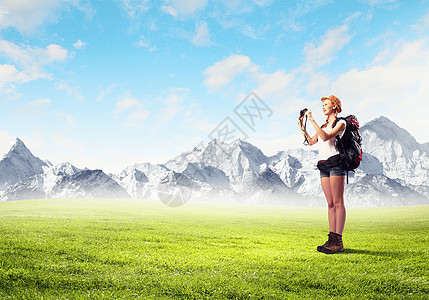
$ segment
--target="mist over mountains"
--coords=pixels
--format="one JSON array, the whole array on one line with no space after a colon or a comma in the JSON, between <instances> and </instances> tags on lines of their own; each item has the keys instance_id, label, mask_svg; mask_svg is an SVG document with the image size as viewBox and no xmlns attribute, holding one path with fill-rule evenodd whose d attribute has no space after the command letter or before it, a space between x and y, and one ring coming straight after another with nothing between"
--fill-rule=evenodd
<instances>
[{"instance_id":1,"label":"mist over mountains","mask_svg":"<svg viewBox=\"0 0 429 300\"><path fill-rule=\"evenodd\" d=\"M168 205L177 206L189 201L203 201L290 205L324 205L325 201L320 183L319 173L316 168L317 158L317 150L289 149L268 157L259 149L246 141L236 140L228 144L216 139L209 142L206 146L183 153L171 159L164 164L138 163L127 167L118 174L107 174L100 170L79 169L66 162L54 166L49 161L36 158L20 139L16 138L12 146L0 162L0 188L2 201L39 198L126 198L160 200ZM354 174L349 172L349 184L345 186L345 200L347 206L384 206L429 205L429 143L420 144L406 131L385 117L379 117L361 127L364 155L361 165Z\"/></svg>"}]
</instances>

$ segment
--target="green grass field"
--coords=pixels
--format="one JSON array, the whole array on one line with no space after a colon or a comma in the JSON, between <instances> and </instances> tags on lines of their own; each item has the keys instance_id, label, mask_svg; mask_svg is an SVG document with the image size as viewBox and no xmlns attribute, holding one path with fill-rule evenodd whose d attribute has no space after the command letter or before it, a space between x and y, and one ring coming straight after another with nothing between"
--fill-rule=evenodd
<instances>
[{"instance_id":1,"label":"green grass field","mask_svg":"<svg viewBox=\"0 0 429 300\"><path fill-rule=\"evenodd\" d=\"M326 208L251 206L189 203L179 208L170 208L159 202L147 202L132 200L32 200L0 203L0 299L138 299L172 299L317 299L429 299L429 207L365 208L349 208L344 236L345 249L343 253L328 255L316 251L316 246L325 242L328 234Z\"/></svg>"}]
</instances>

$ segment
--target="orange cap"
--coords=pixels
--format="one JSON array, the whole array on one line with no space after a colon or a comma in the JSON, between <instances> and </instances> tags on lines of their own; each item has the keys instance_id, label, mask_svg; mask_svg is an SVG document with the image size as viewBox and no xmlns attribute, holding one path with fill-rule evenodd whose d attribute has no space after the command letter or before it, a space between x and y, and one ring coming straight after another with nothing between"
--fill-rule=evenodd
<instances>
[{"instance_id":1,"label":"orange cap","mask_svg":"<svg viewBox=\"0 0 429 300\"><path fill-rule=\"evenodd\" d=\"M332 95L328 97L323 97L321 100L322 102L326 100L330 100L336 105L337 109L337 113L340 113L342 110L341 106L341 102L336 96Z\"/></svg>"}]
</instances>

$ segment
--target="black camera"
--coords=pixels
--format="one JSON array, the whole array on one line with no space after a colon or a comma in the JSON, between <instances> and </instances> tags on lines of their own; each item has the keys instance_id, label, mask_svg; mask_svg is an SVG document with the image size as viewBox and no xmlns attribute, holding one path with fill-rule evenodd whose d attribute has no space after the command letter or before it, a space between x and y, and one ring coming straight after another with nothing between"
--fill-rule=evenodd
<instances>
[{"instance_id":1,"label":"black camera","mask_svg":"<svg viewBox=\"0 0 429 300\"><path fill-rule=\"evenodd\" d=\"M309 110L306 108L305 108L301 110L300 113L300 117L304 117L305 113Z\"/></svg>"}]
</instances>

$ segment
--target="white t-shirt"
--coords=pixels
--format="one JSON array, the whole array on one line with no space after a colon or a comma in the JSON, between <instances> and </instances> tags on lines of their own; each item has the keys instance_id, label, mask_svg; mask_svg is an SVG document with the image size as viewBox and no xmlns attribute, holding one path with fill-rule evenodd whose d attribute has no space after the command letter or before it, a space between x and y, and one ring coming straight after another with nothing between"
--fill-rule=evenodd
<instances>
[{"instance_id":1,"label":"white t-shirt","mask_svg":"<svg viewBox=\"0 0 429 300\"><path fill-rule=\"evenodd\" d=\"M318 140L319 154L319 160L326 160L330 157L339 153L335 146L336 144L336 138L334 137L326 141L323 141L319 136ZM331 124L321 130L328 132L332 130L332 124ZM340 120L336 123L342 123L346 125L344 126L347 126L345 120ZM344 133L345 129L343 131L339 133L340 137L342 137Z\"/></svg>"}]
</instances>

